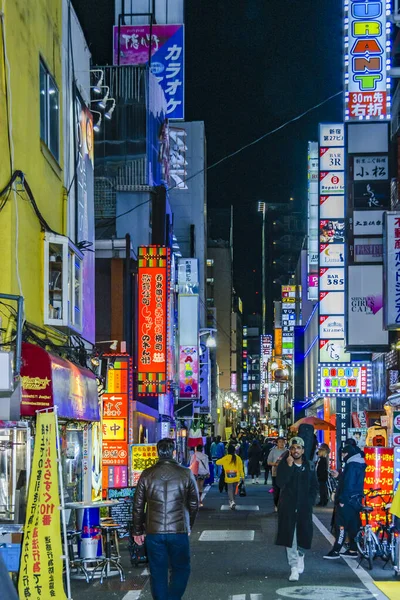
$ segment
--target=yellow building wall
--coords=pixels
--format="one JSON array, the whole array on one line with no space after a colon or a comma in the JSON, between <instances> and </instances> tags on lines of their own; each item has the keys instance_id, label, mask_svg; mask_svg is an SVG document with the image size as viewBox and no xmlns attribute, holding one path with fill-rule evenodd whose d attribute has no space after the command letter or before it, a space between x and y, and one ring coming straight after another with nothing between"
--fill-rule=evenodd
<instances>
[{"instance_id":1,"label":"yellow building wall","mask_svg":"<svg viewBox=\"0 0 400 600\"><path fill-rule=\"evenodd\" d=\"M10 108L14 151L13 170L22 170L35 198L38 208L51 228L58 233L65 234L65 218L63 186L62 85L61 57L62 13L62 0L0 0L0 8L4 13L6 50L10 67ZM21 195L11 193L5 207L0 213L1 250L0 255L0 293L20 294L17 277L17 257L23 296L25 300L25 320L43 327L44 312L43 271L43 245L44 233L25 192L21 189ZM59 163L54 160L40 138L40 100L39 67L40 56L55 80L59 90ZM4 188L10 179L10 169L5 88L5 60L0 46L0 191ZM18 219L16 218L15 203L18 207ZM18 234L18 255L15 247Z\"/></svg>"}]
</instances>

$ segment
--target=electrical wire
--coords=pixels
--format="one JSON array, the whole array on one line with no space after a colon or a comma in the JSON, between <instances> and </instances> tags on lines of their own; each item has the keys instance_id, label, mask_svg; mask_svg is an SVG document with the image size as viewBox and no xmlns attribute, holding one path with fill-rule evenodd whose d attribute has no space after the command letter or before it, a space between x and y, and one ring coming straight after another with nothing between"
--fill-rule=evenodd
<instances>
[{"instance_id":1,"label":"electrical wire","mask_svg":"<svg viewBox=\"0 0 400 600\"><path fill-rule=\"evenodd\" d=\"M186 179L185 182L189 181L200 174L206 172L240 153L250 147L258 143L267 137L270 136L302 118L311 112L317 109L336 97L343 93L340 91L330 96L324 100L282 124L259 137L235 151L229 154L210 165L198 171ZM148 199L148 200L112 218L108 219L108 221L102 224L98 222L96 227L107 228L113 224L118 219L129 214L141 206L150 202L151 198ZM173 190L177 185L167 188L167 192ZM104 231L102 235L97 239L101 239L105 235L106 231Z\"/></svg>"},{"instance_id":2,"label":"electrical wire","mask_svg":"<svg viewBox=\"0 0 400 600\"><path fill-rule=\"evenodd\" d=\"M205 167L192 175L184 181L187 182L202 173L214 168L220 164L244 151L248 148L254 145L291 124L299 120L311 112L317 109L336 97L344 93L341 91L330 96L324 100L306 110L300 114L294 117L277 127L257 138L251 142L241 147L237 150L225 156L207 167ZM178 185L175 185L167 189L168 192L174 189Z\"/></svg>"},{"instance_id":3,"label":"electrical wire","mask_svg":"<svg viewBox=\"0 0 400 600\"><path fill-rule=\"evenodd\" d=\"M2 35L2 50L4 70L5 101L6 103L7 127L8 144L9 150L10 172L10 177L12 176L13 170L13 159L12 146L10 126L9 119L10 110L9 109L9 95L8 82L7 71L6 46L4 17L4 3L3 6L3 10L0 16Z\"/></svg>"}]
</instances>

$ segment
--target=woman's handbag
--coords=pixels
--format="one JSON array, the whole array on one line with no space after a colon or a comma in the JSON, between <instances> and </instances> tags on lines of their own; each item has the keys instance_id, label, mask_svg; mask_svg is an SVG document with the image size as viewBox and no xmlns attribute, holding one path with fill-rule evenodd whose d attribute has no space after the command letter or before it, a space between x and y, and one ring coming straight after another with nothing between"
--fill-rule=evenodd
<instances>
[{"instance_id":1,"label":"woman's handbag","mask_svg":"<svg viewBox=\"0 0 400 600\"><path fill-rule=\"evenodd\" d=\"M195 455L192 457L192 461L189 468L192 472L194 476L197 476L199 471L199 463Z\"/></svg>"},{"instance_id":2,"label":"woman's handbag","mask_svg":"<svg viewBox=\"0 0 400 600\"><path fill-rule=\"evenodd\" d=\"M239 495L240 497L244 497L247 496L246 488L244 482L241 482L239 485Z\"/></svg>"}]
</instances>

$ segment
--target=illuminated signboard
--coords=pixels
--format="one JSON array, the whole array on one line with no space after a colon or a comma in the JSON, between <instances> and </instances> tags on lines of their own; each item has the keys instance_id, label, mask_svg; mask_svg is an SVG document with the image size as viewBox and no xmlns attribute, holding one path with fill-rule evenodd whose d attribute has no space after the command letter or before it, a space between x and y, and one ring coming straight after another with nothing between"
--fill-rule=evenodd
<instances>
[{"instance_id":1,"label":"illuminated signboard","mask_svg":"<svg viewBox=\"0 0 400 600\"><path fill-rule=\"evenodd\" d=\"M166 381L167 355L167 310L168 268L169 257L167 247L146 246L138 248L138 363L138 395L156 395L167 391Z\"/></svg>"},{"instance_id":2,"label":"illuminated signboard","mask_svg":"<svg viewBox=\"0 0 400 600\"><path fill-rule=\"evenodd\" d=\"M345 351L344 329L345 229L344 197L345 183L345 132L343 123L329 123L319 125L319 243L319 335L320 339L319 350L319 362L340 363L350 358Z\"/></svg>"},{"instance_id":3,"label":"illuminated signboard","mask_svg":"<svg viewBox=\"0 0 400 600\"><path fill-rule=\"evenodd\" d=\"M318 300L317 279L318 259L318 142L308 142L308 252L308 300ZM317 285L312 285L315 281Z\"/></svg>"},{"instance_id":4,"label":"illuminated signboard","mask_svg":"<svg viewBox=\"0 0 400 600\"><path fill-rule=\"evenodd\" d=\"M385 215L386 222L385 233L385 255L384 278L386 286L386 293L384 297L384 321L386 329L393 330L400 330L400 212L387 212Z\"/></svg>"},{"instance_id":5,"label":"illuminated signboard","mask_svg":"<svg viewBox=\"0 0 400 600\"><path fill-rule=\"evenodd\" d=\"M282 327L282 355L288 358L292 358L294 351L294 328L296 324L296 286L282 286L282 309L281 313Z\"/></svg>"},{"instance_id":6,"label":"illuminated signboard","mask_svg":"<svg viewBox=\"0 0 400 600\"><path fill-rule=\"evenodd\" d=\"M365 461L367 465L364 480L364 492L367 493L371 489L380 488L380 494L384 496L383 500L378 497L372 500L368 500L368 504L374 506L374 510L369 516L369 522L376 530L377 522L385 522L385 513L383 509L385 504L390 501L395 485L394 462L394 448L378 447L365 447Z\"/></svg>"},{"instance_id":7,"label":"illuminated signboard","mask_svg":"<svg viewBox=\"0 0 400 600\"><path fill-rule=\"evenodd\" d=\"M103 431L102 458L103 470L107 470L108 466L128 466L128 441L129 435L128 424L129 392L130 382L132 375L132 360L125 356L120 356L112 355L112 367L110 364L107 370L106 386L107 392L102 395L103 411L103 418L102 425Z\"/></svg>"},{"instance_id":8,"label":"illuminated signboard","mask_svg":"<svg viewBox=\"0 0 400 600\"><path fill-rule=\"evenodd\" d=\"M268 362L271 358L272 354L272 335L261 335L260 338L261 345L260 360L260 395L262 399L265 399L265 395L267 391L268 379Z\"/></svg>"},{"instance_id":9,"label":"illuminated signboard","mask_svg":"<svg viewBox=\"0 0 400 600\"><path fill-rule=\"evenodd\" d=\"M157 444L133 444L130 446L131 462L130 466L131 472L131 485L136 486L142 472L146 469L154 465L158 462Z\"/></svg>"},{"instance_id":10,"label":"illuminated signboard","mask_svg":"<svg viewBox=\"0 0 400 600\"><path fill-rule=\"evenodd\" d=\"M351 397L352 396L366 396L372 394L372 368L370 363L351 363L342 365L320 364L318 374L318 389L320 394L324 396Z\"/></svg>"},{"instance_id":11,"label":"illuminated signboard","mask_svg":"<svg viewBox=\"0 0 400 600\"><path fill-rule=\"evenodd\" d=\"M390 119L390 82L387 76L387 71L390 67L390 38L391 26L387 16L391 11L391 0L362 1L358 0L344 0L344 30L345 92L345 121Z\"/></svg>"}]
</instances>

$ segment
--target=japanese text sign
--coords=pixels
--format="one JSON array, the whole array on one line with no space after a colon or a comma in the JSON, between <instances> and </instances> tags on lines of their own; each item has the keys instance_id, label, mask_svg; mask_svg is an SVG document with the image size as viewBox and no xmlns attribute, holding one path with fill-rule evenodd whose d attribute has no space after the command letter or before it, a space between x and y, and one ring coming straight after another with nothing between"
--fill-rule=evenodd
<instances>
[{"instance_id":1,"label":"japanese text sign","mask_svg":"<svg viewBox=\"0 0 400 600\"><path fill-rule=\"evenodd\" d=\"M128 466L128 398L129 380L132 376L128 357L122 356L114 360L113 364L108 366L107 375L107 393L103 394L102 398L103 406L103 417L102 426L103 430L102 463L104 467L113 465Z\"/></svg>"},{"instance_id":2,"label":"japanese text sign","mask_svg":"<svg viewBox=\"0 0 400 600\"><path fill-rule=\"evenodd\" d=\"M308 142L308 300L317 300L317 291L316 286L312 285L310 278L314 272L317 278L316 274L318 267L318 142Z\"/></svg>"},{"instance_id":3,"label":"japanese text sign","mask_svg":"<svg viewBox=\"0 0 400 600\"><path fill-rule=\"evenodd\" d=\"M394 452L393 448L377 447L364 447L366 467L364 482L364 492L366 493L371 489L381 489L379 493L384 497L384 501L380 498L368 500L368 504L375 507L374 512L370 513L369 522L375 527L378 521L385 522L385 514L383 508L386 502L390 502L390 497L394 488Z\"/></svg>"},{"instance_id":4,"label":"japanese text sign","mask_svg":"<svg viewBox=\"0 0 400 600\"><path fill-rule=\"evenodd\" d=\"M390 5L390 0L377 0L373 2L356 0L345 0L344 5L345 50L344 54L345 68L345 120L352 121L364 119L377 120L390 117L390 85L388 88L387 70L390 59L390 23L387 19L387 9Z\"/></svg>"},{"instance_id":5,"label":"japanese text sign","mask_svg":"<svg viewBox=\"0 0 400 600\"><path fill-rule=\"evenodd\" d=\"M42 600L46 598L60 600L66 600L63 585L63 571L60 518L60 505L56 443L56 421L54 412L38 413L35 443L29 487L26 516L22 548L19 581L19 597L35 600Z\"/></svg>"},{"instance_id":6,"label":"japanese text sign","mask_svg":"<svg viewBox=\"0 0 400 600\"><path fill-rule=\"evenodd\" d=\"M139 289L138 294L138 394L152 395L166 392L167 319L168 263L168 250L164 247L147 246L139 247L138 282Z\"/></svg>"},{"instance_id":7,"label":"japanese text sign","mask_svg":"<svg viewBox=\"0 0 400 600\"><path fill-rule=\"evenodd\" d=\"M165 24L161 25L127 25L114 27L114 65L141 65L149 63L149 53L151 53L151 72L156 77L162 88L167 102L167 118L172 119L184 119L184 26L180 24Z\"/></svg>"},{"instance_id":8,"label":"japanese text sign","mask_svg":"<svg viewBox=\"0 0 400 600\"><path fill-rule=\"evenodd\" d=\"M133 444L131 447L131 471L133 479L132 485L136 486L142 472L146 469L156 464L158 460L157 446L152 444Z\"/></svg>"},{"instance_id":9,"label":"japanese text sign","mask_svg":"<svg viewBox=\"0 0 400 600\"><path fill-rule=\"evenodd\" d=\"M385 235L384 266L384 272L386 291L384 298L384 322L386 329L393 330L400 330L400 212L387 212L385 215L385 227L384 231Z\"/></svg>"}]
</instances>

